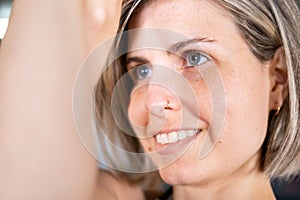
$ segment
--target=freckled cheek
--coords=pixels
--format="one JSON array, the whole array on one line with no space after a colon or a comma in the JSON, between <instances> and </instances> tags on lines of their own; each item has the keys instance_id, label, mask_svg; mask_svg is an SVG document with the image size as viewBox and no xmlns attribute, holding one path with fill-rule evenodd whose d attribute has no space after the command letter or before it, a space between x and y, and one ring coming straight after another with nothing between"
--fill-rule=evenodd
<instances>
[{"instance_id":1,"label":"freckled cheek","mask_svg":"<svg viewBox=\"0 0 300 200\"><path fill-rule=\"evenodd\" d=\"M229 105L228 108L232 110L232 115L234 112L238 113L242 113L250 119L253 118L254 121L261 118L266 113L268 113L268 101L269 97L268 96L269 90L263 80L258 79L257 81L253 81L245 82L239 81L240 84L236 84L234 83L227 87L228 89L228 93L227 97Z\"/></svg>"},{"instance_id":2,"label":"freckled cheek","mask_svg":"<svg viewBox=\"0 0 300 200\"><path fill-rule=\"evenodd\" d=\"M227 90L226 95L226 99L225 130L226 134L232 142L239 139L237 146L240 145L244 147L248 147L249 150L259 146L263 141L265 136L267 124L267 115L268 111L266 110L267 106L268 99L267 94L268 92L266 87L264 87L263 81L255 82L256 81L246 83L242 81L239 81L240 84L236 84L232 83L226 86Z\"/></svg>"},{"instance_id":3,"label":"freckled cheek","mask_svg":"<svg viewBox=\"0 0 300 200\"><path fill-rule=\"evenodd\" d=\"M138 128L145 127L146 127L148 123L148 116L145 109L144 105L145 95L139 92L134 92L131 96L129 105L128 110L128 115L130 123L133 128L136 127L140 127Z\"/></svg>"},{"instance_id":4,"label":"freckled cheek","mask_svg":"<svg viewBox=\"0 0 300 200\"><path fill-rule=\"evenodd\" d=\"M128 109L128 113L129 121L134 131L137 135L139 141L146 153L147 152L152 152L154 148L149 138L143 139L144 135L144 134L142 130L148 126L149 120L148 114L144 106L145 95L143 95L143 93L136 92L131 95L130 101Z\"/></svg>"},{"instance_id":5,"label":"freckled cheek","mask_svg":"<svg viewBox=\"0 0 300 200\"><path fill-rule=\"evenodd\" d=\"M195 96L197 99L198 106L200 117L204 118L207 121L211 121L212 106L213 102L213 101L211 97L211 93L207 84L202 80L197 80L199 81L194 81L190 83L193 89Z\"/></svg>"}]
</instances>

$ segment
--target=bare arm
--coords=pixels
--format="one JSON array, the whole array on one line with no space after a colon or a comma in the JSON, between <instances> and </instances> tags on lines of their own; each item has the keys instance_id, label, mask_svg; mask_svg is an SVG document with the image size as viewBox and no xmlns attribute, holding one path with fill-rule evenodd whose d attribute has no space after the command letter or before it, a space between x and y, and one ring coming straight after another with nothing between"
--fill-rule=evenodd
<instances>
[{"instance_id":1,"label":"bare arm","mask_svg":"<svg viewBox=\"0 0 300 200\"><path fill-rule=\"evenodd\" d=\"M95 42L103 39L87 30L92 25L87 25L86 21L85 3L81 0L15 0L10 23L7 34L0 49L0 178L0 199L20 199L24 200L41 199L94 199L96 196L98 172L95 159L90 156L80 142L74 127L72 116L72 88L76 73L83 59ZM111 7L116 7L119 13L120 1L109 1ZM99 26L99 30L104 28Z\"/></svg>"}]
</instances>

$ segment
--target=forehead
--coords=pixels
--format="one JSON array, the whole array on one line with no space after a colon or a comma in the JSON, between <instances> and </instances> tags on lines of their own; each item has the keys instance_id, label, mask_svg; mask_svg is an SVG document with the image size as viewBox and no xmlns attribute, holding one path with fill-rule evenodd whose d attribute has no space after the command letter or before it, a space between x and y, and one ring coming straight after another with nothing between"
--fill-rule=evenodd
<instances>
[{"instance_id":1,"label":"forehead","mask_svg":"<svg viewBox=\"0 0 300 200\"><path fill-rule=\"evenodd\" d=\"M150 0L131 18L129 25L129 29L138 28L160 28L174 31L190 37L201 36L209 38L223 38L228 36L232 37L232 34L237 34L238 32L233 22L226 13L214 4L206 0Z\"/></svg>"},{"instance_id":2,"label":"forehead","mask_svg":"<svg viewBox=\"0 0 300 200\"><path fill-rule=\"evenodd\" d=\"M157 32L154 34L143 34L139 31L134 31L136 34L129 34L129 50L137 49L135 47L144 47L148 46L152 47L158 45L155 43L160 42L159 47L164 48L180 41L191 38L205 38L216 41L211 47L221 49L226 53L233 51L238 51L242 48L248 48L245 42L233 21L226 12L217 5L216 4L206 0L150 0L132 16L129 22L129 29L137 29L154 28L157 30L169 30L168 34L161 34L161 32ZM172 34L173 31L176 34Z\"/></svg>"}]
</instances>

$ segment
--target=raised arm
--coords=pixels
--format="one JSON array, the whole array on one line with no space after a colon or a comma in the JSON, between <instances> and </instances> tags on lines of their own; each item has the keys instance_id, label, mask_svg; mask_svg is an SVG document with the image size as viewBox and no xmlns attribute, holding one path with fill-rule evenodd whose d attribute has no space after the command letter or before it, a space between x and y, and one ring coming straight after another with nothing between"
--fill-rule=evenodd
<instances>
[{"instance_id":1,"label":"raised arm","mask_svg":"<svg viewBox=\"0 0 300 200\"><path fill-rule=\"evenodd\" d=\"M58 0L14 0L10 22L6 36L2 42L0 52L0 199L20 199L24 200L41 199L78 199L83 200L96 198L98 172L95 159L89 154L81 143L74 127L72 115L72 89L77 70L90 49L94 47L97 43L109 36L115 31L120 10L121 0Z\"/></svg>"}]
</instances>

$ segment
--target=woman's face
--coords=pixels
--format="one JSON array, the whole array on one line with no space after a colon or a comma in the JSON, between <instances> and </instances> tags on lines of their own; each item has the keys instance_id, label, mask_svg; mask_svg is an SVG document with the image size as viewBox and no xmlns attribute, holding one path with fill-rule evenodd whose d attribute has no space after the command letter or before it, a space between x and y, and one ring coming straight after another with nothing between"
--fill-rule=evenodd
<instances>
[{"instance_id":1,"label":"woman's face","mask_svg":"<svg viewBox=\"0 0 300 200\"><path fill-rule=\"evenodd\" d=\"M129 24L129 28L155 28L171 30L194 40L193 44L181 43L180 49L176 53L148 48L131 51L127 54L127 70L134 70L137 75L136 85L131 94L128 112L130 123L138 136L147 134L147 126L152 123L155 112L163 113L164 123L153 132L149 133L149 137L139 139L145 150L150 153L158 150L158 155L171 156L175 152L182 150L186 143L193 141L179 158L165 167L159 169L161 175L165 181L171 184L205 184L218 180L226 180L226 177L239 177L259 170L259 163L260 149L266 135L269 107L269 98L271 89L269 68L258 60L251 52L231 19L219 8L204 0L193 1L179 0L162 0L158 1L151 1L136 14ZM145 40L141 34L129 35L129 49L140 44L138 42ZM191 98L191 103L182 100L186 91L181 84L186 83L193 92ZM160 81L159 79L169 78L172 71L186 81ZM212 150L203 157L199 156L201 151L208 146ZM215 117L212 110L222 108L213 104L223 105L224 111L213 111L223 117ZM193 114L183 115L182 109L191 110ZM167 40L173 42L171 46L179 46L177 41L171 39ZM222 125L222 129L214 128L215 124ZM155 78L155 81L151 80L155 73L160 75ZM146 80L148 84L139 84ZM174 92L171 88L180 88ZM217 71L217 76L211 71ZM158 65L164 67L153 67ZM173 84L168 86L167 82ZM146 127L144 130L139 127ZM193 121L198 123L189 123Z\"/></svg>"}]
</instances>

